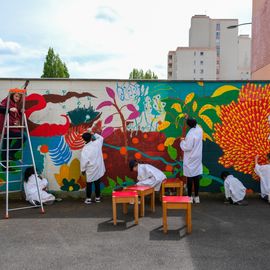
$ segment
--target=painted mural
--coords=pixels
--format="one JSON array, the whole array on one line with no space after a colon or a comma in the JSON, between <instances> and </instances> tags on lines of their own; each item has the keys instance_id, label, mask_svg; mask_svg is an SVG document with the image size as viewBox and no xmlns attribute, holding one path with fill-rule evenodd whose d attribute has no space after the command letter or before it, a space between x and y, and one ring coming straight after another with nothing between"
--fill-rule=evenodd
<instances>
[{"instance_id":1,"label":"painted mural","mask_svg":"<svg viewBox=\"0 0 270 270\"><path fill-rule=\"evenodd\" d=\"M95 82L91 91L91 81L89 81L89 90L51 90L47 88L36 90L31 88L26 99L26 114L37 167L39 172L49 179L50 189L56 191L73 192L85 189L85 178L80 172L80 152L83 146L81 135L89 129L102 128L102 135L105 139L103 147L103 155L105 162L106 172L101 185L103 195L111 194L113 188L118 185L130 185L134 183L136 175L130 172L128 166L128 160L133 159L152 164L160 169L169 177L182 176L182 154L179 147L180 137L185 136L187 129L184 118L185 114L195 118L204 131L203 160L203 176L200 182L200 191L217 192L223 191L223 182L220 177L220 173L225 169L229 170L242 181L250 193L259 191L259 180L254 173L254 161L256 154L260 155L259 162L263 164L266 160L266 155L270 150L270 82L236 82L232 81L220 82L143 81L121 81ZM0 189L5 189L5 175L1 174ZM19 183L13 183L10 188L14 190L19 189ZM24 156L29 160L28 148L26 142ZM16 179L17 175L11 172L11 179ZM3 98L3 88L1 94Z\"/></svg>"}]
</instances>

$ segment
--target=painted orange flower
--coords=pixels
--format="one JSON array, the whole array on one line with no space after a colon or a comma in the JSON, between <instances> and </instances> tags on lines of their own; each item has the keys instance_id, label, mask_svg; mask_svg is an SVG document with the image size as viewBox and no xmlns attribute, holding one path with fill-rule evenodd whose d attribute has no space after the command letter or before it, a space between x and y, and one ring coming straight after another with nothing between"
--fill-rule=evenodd
<instances>
[{"instance_id":1,"label":"painted orange flower","mask_svg":"<svg viewBox=\"0 0 270 270\"><path fill-rule=\"evenodd\" d=\"M254 172L254 160L256 155L260 156L259 162L263 164L266 162L266 154L270 152L270 142L269 138L270 132L270 125L269 121L270 111L270 83L264 86L253 84L247 84L240 89L238 100L226 106L222 106L220 118L223 123L215 125L215 132L213 135L217 144L220 146L223 151L223 155L218 162L227 168L232 167L237 171L247 174L252 174L254 178L257 178Z\"/></svg>"}]
</instances>

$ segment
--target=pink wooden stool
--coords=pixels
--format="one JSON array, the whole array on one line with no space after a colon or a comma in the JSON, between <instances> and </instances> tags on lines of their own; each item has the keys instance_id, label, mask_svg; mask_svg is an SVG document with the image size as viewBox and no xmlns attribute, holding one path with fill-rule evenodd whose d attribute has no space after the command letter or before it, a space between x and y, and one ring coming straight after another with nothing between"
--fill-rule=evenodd
<instances>
[{"instance_id":1,"label":"pink wooden stool","mask_svg":"<svg viewBox=\"0 0 270 270\"><path fill-rule=\"evenodd\" d=\"M169 179L165 179L162 183L161 190L160 198L161 200L163 195L164 197L165 193L165 189L168 188L176 188L177 190L177 194L178 196L182 196L183 194L183 180L179 178L167 178Z\"/></svg>"},{"instance_id":2,"label":"pink wooden stool","mask_svg":"<svg viewBox=\"0 0 270 270\"><path fill-rule=\"evenodd\" d=\"M134 214L135 224L138 224L138 195L136 191L113 191L112 195L112 199L113 217L113 224L116 225L117 223L117 203L122 203L123 205L123 213L126 214L127 214L127 204L129 203L134 204Z\"/></svg>"},{"instance_id":3,"label":"pink wooden stool","mask_svg":"<svg viewBox=\"0 0 270 270\"><path fill-rule=\"evenodd\" d=\"M187 233L189 233L190 234L192 230L191 211L191 202L189 197L187 196L163 196L162 200L163 204L163 232L166 233L167 233L168 226L167 221L167 209L182 209L186 210L186 217Z\"/></svg>"},{"instance_id":4,"label":"pink wooden stool","mask_svg":"<svg viewBox=\"0 0 270 270\"><path fill-rule=\"evenodd\" d=\"M125 190L134 191L136 191L138 195L140 198L140 216L143 217L145 213L145 196L150 195L151 195L151 211L154 212L155 212L155 192L153 187L147 186L142 186L135 185L127 187L126 186Z\"/></svg>"}]
</instances>

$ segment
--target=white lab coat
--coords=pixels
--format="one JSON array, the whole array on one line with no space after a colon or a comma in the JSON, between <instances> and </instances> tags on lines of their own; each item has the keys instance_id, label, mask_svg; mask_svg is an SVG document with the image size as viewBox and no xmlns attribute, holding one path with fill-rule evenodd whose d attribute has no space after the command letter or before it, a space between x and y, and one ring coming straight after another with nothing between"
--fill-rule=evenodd
<instances>
[{"instance_id":1,"label":"white lab coat","mask_svg":"<svg viewBox=\"0 0 270 270\"><path fill-rule=\"evenodd\" d=\"M192 177L197 176L202 174L203 170L202 161L203 135L203 131L201 127L197 124L195 128L191 128L188 132L184 140L181 141L180 146L184 153L183 162L183 172L184 176L188 177Z\"/></svg>"},{"instance_id":2,"label":"white lab coat","mask_svg":"<svg viewBox=\"0 0 270 270\"><path fill-rule=\"evenodd\" d=\"M225 180L224 183L225 195L226 199L231 198L234 203L239 201L243 200L246 194L246 189L242 183L236 178L232 175L228 175Z\"/></svg>"},{"instance_id":3,"label":"white lab coat","mask_svg":"<svg viewBox=\"0 0 270 270\"><path fill-rule=\"evenodd\" d=\"M98 134L94 134L96 140L88 142L83 148L81 154L80 168L82 172L86 172L86 181L88 182L92 182L97 180L101 178L105 173L105 167L102 152L103 138L102 136Z\"/></svg>"},{"instance_id":4,"label":"white lab coat","mask_svg":"<svg viewBox=\"0 0 270 270\"><path fill-rule=\"evenodd\" d=\"M260 181L261 197L263 198L270 195L270 164L261 165L257 164L255 166L255 173L260 177Z\"/></svg>"},{"instance_id":5,"label":"white lab coat","mask_svg":"<svg viewBox=\"0 0 270 270\"><path fill-rule=\"evenodd\" d=\"M163 180L166 179L166 175L161 171L155 167L149 164L138 164L138 172L137 181L138 179L137 185L148 186L154 187L155 191L159 191Z\"/></svg>"},{"instance_id":6,"label":"white lab coat","mask_svg":"<svg viewBox=\"0 0 270 270\"><path fill-rule=\"evenodd\" d=\"M33 174L28 178L28 182L24 182L24 189L27 201L31 201L31 200L40 202L38 194L38 191L36 182L36 178L34 174ZM38 185L39 183L40 196L43 203L50 201L54 201L55 200L55 196L42 189L44 189L48 187L48 180L45 178L39 179L41 178L37 177Z\"/></svg>"}]
</instances>

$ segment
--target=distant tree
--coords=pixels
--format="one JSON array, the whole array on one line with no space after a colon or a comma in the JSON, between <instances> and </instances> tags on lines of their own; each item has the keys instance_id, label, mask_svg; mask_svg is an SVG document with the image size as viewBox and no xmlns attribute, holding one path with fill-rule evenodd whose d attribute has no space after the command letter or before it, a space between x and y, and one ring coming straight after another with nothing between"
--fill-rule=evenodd
<instances>
[{"instance_id":1,"label":"distant tree","mask_svg":"<svg viewBox=\"0 0 270 270\"><path fill-rule=\"evenodd\" d=\"M41 77L42 78L69 78L70 76L67 68L65 63L61 61L61 60L58 54L55 54L53 48L49 48L48 53L45 60L43 69L43 73Z\"/></svg>"},{"instance_id":2,"label":"distant tree","mask_svg":"<svg viewBox=\"0 0 270 270\"><path fill-rule=\"evenodd\" d=\"M149 69L150 70L147 70L144 74L144 71L142 69L140 70L134 68L132 71L131 73L130 71L129 79L158 79L158 76L153 72Z\"/></svg>"}]
</instances>

